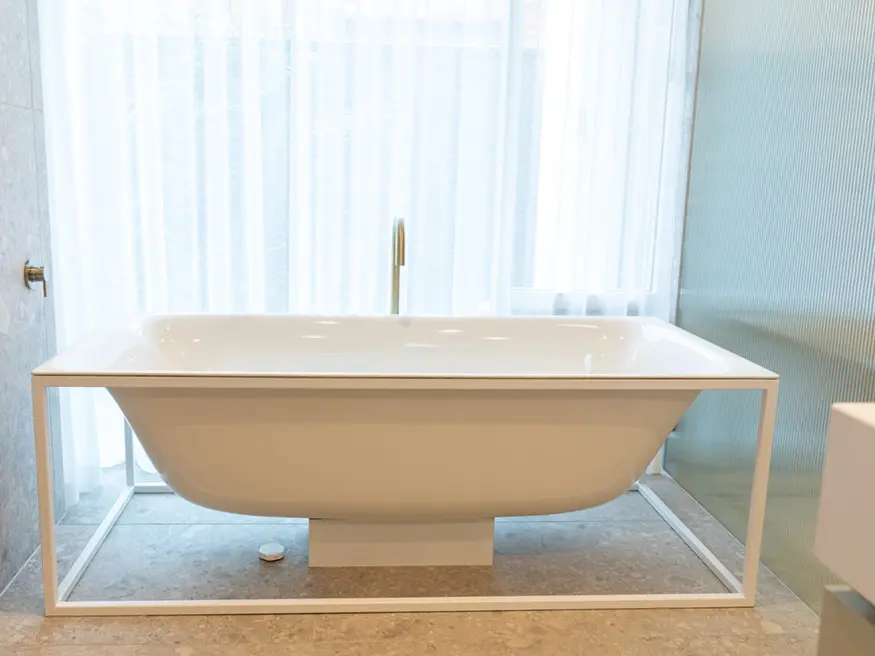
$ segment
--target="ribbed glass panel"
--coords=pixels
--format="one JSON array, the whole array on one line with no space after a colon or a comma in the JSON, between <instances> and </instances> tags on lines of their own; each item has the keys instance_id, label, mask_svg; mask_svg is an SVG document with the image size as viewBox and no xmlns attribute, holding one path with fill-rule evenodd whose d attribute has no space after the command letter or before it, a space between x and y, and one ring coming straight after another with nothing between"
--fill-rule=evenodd
<instances>
[{"instance_id":1,"label":"ribbed glass panel","mask_svg":"<svg viewBox=\"0 0 875 656\"><path fill-rule=\"evenodd\" d=\"M780 373L781 385L763 559L802 598L817 609L828 574L811 553L830 406L834 401L875 401L875 3L865 0L706 0L678 319L682 327ZM667 470L740 539L745 536L759 402L756 393L704 393L687 414L667 450Z\"/></svg>"}]
</instances>

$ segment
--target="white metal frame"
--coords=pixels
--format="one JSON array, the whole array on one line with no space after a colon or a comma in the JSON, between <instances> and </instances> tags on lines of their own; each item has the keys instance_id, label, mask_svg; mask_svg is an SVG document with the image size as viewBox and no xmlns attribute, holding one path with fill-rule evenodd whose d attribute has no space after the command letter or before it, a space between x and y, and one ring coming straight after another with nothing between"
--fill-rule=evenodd
<instances>
[{"instance_id":1,"label":"white metal frame","mask_svg":"<svg viewBox=\"0 0 875 656\"><path fill-rule=\"evenodd\" d=\"M636 485L640 493L728 589L726 593L490 596L475 597L271 599L181 601L71 601L67 599L134 494L173 492L163 484L138 484L135 479L132 436L129 429L125 433L126 486L60 584L57 576L51 445L47 409L47 387L122 387L329 388L362 389L385 386L385 378L286 378L266 376L237 377L141 376L35 373L32 378L33 402L45 610L47 616L248 614L334 613L453 611L752 607L755 603L777 400L778 378L643 379L624 378L556 379L504 379L497 385L507 389L590 389L759 390L762 395L742 582L710 551L669 507L644 482ZM497 380L467 379L412 378L404 381L405 389L496 388Z\"/></svg>"}]
</instances>

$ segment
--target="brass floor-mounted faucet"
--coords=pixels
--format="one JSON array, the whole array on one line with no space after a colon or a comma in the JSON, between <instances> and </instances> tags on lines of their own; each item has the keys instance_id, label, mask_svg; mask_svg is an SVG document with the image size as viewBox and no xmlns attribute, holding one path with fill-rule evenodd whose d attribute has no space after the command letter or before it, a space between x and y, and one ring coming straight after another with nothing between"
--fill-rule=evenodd
<instances>
[{"instance_id":1,"label":"brass floor-mounted faucet","mask_svg":"<svg viewBox=\"0 0 875 656\"><path fill-rule=\"evenodd\" d=\"M391 313L395 315L399 314L400 306L400 273L401 267L405 266L405 226L403 218L396 218L394 222L393 231L392 270L392 282Z\"/></svg>"}]
</instances>

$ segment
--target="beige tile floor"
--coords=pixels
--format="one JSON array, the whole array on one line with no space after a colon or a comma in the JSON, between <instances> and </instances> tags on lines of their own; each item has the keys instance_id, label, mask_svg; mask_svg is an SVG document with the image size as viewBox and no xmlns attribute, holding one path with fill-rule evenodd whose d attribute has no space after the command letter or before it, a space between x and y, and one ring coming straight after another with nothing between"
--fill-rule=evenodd
<instances>
[{"instance_id":1,"label":"beige tile floor","mask_svg":"<svg viewBox=\"0 0 875 656\"><path fill-rule=\"evenodd\" d=\"M420 568L338 570L310 573L306 566L306 523L247 518L201 509L173 496L136 496L73 595L81 599L104 597L132 599L201 597L386 595L391 594L505 594L599 592L721 591L719 584L637 493L630 493L600 508L562 516L501 520L496 527L496 567L464 569ZM153 656L324 654L487 654L675 655L814 656L818 618L771 574L765 571L756 609L407 614L361 615L164 617L142 618L43 618L39 563L34 558L0 598L0 654L78 656L107 654ZM669 479L652 482L666 501L733 570L741 566L741 545ZM86 497L58 526L60 568L68 567L95 528L113 494ZM263 565L253 555L258 545L267 538L281 539L291 551L281 565Z\"/></svg>"}]
</instances>

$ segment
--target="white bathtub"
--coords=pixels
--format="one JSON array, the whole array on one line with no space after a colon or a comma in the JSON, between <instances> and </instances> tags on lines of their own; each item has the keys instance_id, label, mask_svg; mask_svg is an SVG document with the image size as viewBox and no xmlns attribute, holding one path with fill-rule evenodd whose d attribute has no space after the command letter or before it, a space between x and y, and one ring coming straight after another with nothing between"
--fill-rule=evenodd
<instances>
[{"instance_id":1,"label":"white bathtub","mask_svg":"<svg viewBox=\"0 0 875 656\"><path fill-rule=\"evenodd\" d=\"M151 317L74 347L34 373L111 376L110 390L160 473L176 493L200 505L234 513L312 518L310 565L488 564L492 559L492 523L494 517L559 513L600 505L625 492L644 470L700 389L716 378L773 378L775 374L655 318L558 318L457 319L447 318L304 318L284 316L195 316Z\"/></svg>"}]
</instances>

